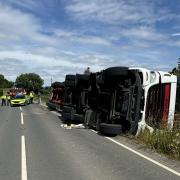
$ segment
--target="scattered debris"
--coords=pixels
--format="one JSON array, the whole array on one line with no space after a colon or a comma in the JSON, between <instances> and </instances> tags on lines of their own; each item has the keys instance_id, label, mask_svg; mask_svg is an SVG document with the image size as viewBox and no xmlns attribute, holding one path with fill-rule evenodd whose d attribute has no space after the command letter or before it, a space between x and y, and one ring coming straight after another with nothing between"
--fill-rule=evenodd
<instances>
[{"instance_id":1,"label":"scattered debris","mask_svg":"<svg viewBox=\"0 0 180 180\"><path fill-rule=\"evenodd\" d=\"M65 129L74 129L72 128L84 129L85 128L84 124L61 124L61 127Z\"/></svg>"}]
</instances>

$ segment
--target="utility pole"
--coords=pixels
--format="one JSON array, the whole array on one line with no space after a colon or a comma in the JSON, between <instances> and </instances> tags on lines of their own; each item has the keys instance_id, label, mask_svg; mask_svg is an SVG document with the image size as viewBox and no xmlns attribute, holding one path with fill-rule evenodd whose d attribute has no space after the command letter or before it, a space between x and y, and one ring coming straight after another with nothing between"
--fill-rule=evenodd
<instances>
[{"instance_id":1,"label":"utility pole","mask_svg":"<svg viewBox=\"0 0 180 180\"><path fill-rule=\"evenodd\" d=\"M52 84L52 76L51 78L51 86Z\"/></svg>"},{"instance_id":2,"label":"utility pole","mask_svg":"<svg viewBox=\"0 0 180 180\"><path fill-rule=\"evenodd\" d=\"M180 70L180 58L178 58L178 70Z\"/></svg>"}]
</instances>

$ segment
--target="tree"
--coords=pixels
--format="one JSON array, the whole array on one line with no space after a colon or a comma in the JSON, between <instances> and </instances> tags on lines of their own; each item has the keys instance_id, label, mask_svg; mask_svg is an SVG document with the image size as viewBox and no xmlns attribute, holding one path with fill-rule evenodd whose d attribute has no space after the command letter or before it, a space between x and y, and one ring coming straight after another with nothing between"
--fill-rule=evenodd
<instances>
[{"instance_id":1,"label":"tree","mask_svg":"<svg viewBox=\"0 0 180 180\"><path fill-rule=\"evenodd\" d=\"M180 58L178 58L178 63L177 67L172 70L172 74L176 75L177 77L177 85L176 100L176 111L179 112L180 112Z\"/></svg>"},{"instance_id":2,"label":"tree","mask_svg":"<svg viewBox=\"0 0 180 180\"><path fill-rule=\"evenodd\" d=\"M6 79L5 79L4 75L0 74L0 88L9 88L13 86L13 82L9 81Z\"/></svg>"},{"instance_id":3,"label":"tree","mask_svg":"<svg viewBox=\"0 0 180 180\"><path fill-rule=\"evenodd\" d=\"M38 89L41 89L43 84L44 84L44 81L38 74L34 73L24 73L26 74L22 74L16 78L16 86L19 87L27 88L31 90L35 90L34 91Z\"/></svg>"},{"instance_id":4,"label":"tree","mask_svg":"<svg viewBox=\"0 0 180 180\"><path fill-rule=\"evenodd\" d=\"M180 76L180 58L178 58L178 66L172 70L172 72L173 74L178 76L179 78Z\"/></svg>"}]
</instances>

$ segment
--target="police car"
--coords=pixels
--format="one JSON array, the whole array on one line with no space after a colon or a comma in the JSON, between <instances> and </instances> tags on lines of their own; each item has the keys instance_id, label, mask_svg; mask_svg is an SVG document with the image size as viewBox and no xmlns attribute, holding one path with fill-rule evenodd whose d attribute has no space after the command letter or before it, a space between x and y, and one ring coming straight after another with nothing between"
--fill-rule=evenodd
<instances>
[{"instance_id":1,"label":"police car","mask_svg":"<svg viewBox=\"0 0 180 180\"><path fill-rule=\"evenodd\" d=\"M28 95L24 95L21 93L17 94L16 96L12 97L11 96L10 104L11 106L22 105L26 105L30 104L30 97Z\"/></svg>"}]
</instances>

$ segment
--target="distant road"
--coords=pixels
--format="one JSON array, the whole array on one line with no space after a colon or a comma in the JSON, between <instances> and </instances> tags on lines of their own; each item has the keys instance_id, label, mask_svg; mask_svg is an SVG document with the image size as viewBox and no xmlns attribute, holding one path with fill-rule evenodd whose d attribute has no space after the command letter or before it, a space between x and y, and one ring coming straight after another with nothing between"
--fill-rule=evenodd
<instances>
[{"instance_id":1,"label":"distant road","mask_svg":"<svg viewBox=\"0 0 180 180\"><path fill-rule=\"evenodd\" d=\"M80 180L180 180L179 176L147 160L109 140L103 136L99 135L88 129L75 129L69 130L61 128L61 118L44 108L35 104L20 108L16 107L0 107L0 180Z\"/></svg>"}]
</instances>

